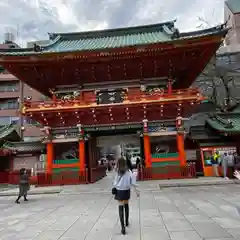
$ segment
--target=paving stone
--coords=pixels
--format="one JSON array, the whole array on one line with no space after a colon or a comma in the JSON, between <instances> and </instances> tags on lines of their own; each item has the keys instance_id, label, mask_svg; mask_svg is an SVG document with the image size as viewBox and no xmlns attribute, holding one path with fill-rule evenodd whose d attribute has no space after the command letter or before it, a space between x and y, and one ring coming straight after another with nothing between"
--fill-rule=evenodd
<instances>
[{"instance_id":1,"label":"paving stone","mask_svg":"<svg viewBox=\"0 0 240 240\"><path fill-rule=\"evenodd\" d=\"M191 224L196 223L210 223L214 224L215 222L210 218L204 215L198 214L186 214L184 215L185 217Z\"/></svg>"},{"instance_id":2,"label":"paving stone","mask_svg":"<svg viewBox=\"0 0 240 240\"><path fill-rule=\"evenodd\" d=\"M164 221L172 220L175 219L173 220L180 219L178 220L183 219L183 220L185 219L184 215L179 212L161 212L161 215Z\"/></svg>"},{"instance_id":3,"label":"paving stone","mask_svg":"<svg viewBox=\"0 0 240 240\"><path fill-rule=\"evenodd\" d=\"M180 232L170 232L170 234L171 240L202 240L203 238L199 236L199 234L195 231L182 231Z\"/></svg>"},{"instance_id":4,"label":"paving stone","mask_svg":"<svg viewBox=\"0 0 240 240\"><path fill-rule=\"evenodd\" d=\"M239 228L240 230L240 219L238 220L235 218L227 217L229 218L211 218L222 227L225 228Z\"/></svg>"},{"instance_id":5,"label":"paving stone","mask_svg":"<svg viewBox=\"0 0 240 240\"><path fill-rule=\"evenodd\" d=\"M206 239L209 240L236 240L233 238L213 238L215 239L211 238Z\"/></svg>"},{"instance_id":6,"label":"paving stone","mask_svg":"<svg viewBox=\"0 0 240 240\"><path fill-rule=\"evenodd\" d=\"M35 238L33 239L36 240L58 240L64 233L64 231L44 231L44 232L40 234Z\"/></svg>"},{"instance_id":7,"label":"paving stone","mask_svg":"<svg viewBox=\"0 0 240 240\"><path fill-rule=\"evenodd\" d=\"M149 240L149 239L153 240L157 240L161 239L162 240L166 240L170 239L169 233L168 232L166 228L164 227L143 227L141 232L142 238L140 239L145 240Z\"/></svg>"},{"instance_id":8,"label":"paving stone","mask_svg":"<svg viewBox=\"0 0 240 240\"><path fill-rule=\"evenodd\" d=\"M206 238L228 238L230 237L231 239L231 235L223 228L216 224L206 223L193 223L193 225L195 229L201 237Z\"/></svg>"},{"instance_id":9,"label":"paving stone","mask_svg":"<svg viewBox=\"0 0 240 240\"><path fill-rule=\"evenodd\" d=\"M165 221L166 226L169 232L170 231L184 231L193 230L193 228L191 224L187 221L182 219L173 219L171 220Z\"/></svg>"},{"instance_id":10,"label":"paving stone","mask_svg":"<svg viewBox=\"0 0 240 240\"><path fill-rule=\"evenodd\" d=\"M124 239L127 240L140 240L148 239L175 240L188 239L195 240L203 239L208 240L213 239L240 239L240 217L238 209L240 206L240 189L238 185L195 187L168 188L163 190L158 189L159 181L139 182L141 192L140 200L139 201L133 193L130 203L130 226ZM77 240L85 239L87 240L96 239L115 240L122 239L120 224L118 218L118 203L112 198L111 191L112 176L110 176L92 185L66 186L62 187L63 191L57 195L35 195L29 196L29 202L23 202L19 205L14 204L15 197L4 197L0 198L0 210L2 214L0 220L0 240L37 240L41 239L46 240Z\"/></svg>"},{"instance_id":11,"label":"paving stone","mask_svg":"<svg viewBox=\"0 0 240 240\"><path fill-rule=\"evenodd\" d=\"M227 229L227 232L237 240L240 240L240 228L236 229Z\"/></svg>"}]
</instances>

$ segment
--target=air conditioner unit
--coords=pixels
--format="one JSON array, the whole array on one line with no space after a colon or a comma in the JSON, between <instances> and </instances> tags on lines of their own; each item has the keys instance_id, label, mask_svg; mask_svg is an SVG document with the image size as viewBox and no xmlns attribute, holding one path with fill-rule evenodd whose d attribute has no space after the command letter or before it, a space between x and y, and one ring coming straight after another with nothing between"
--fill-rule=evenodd
<instances>
[{"instance_id":1,"label":"air conditioner unit","mask_svg":"<svg viewBox=\"0 0 240 240\"><path fill-rule=\"evenodd\" d=\"M41 154L39 157L39 161L41 162L45 162L46 158L46 154Z\"/></svg>"}]
</instances>

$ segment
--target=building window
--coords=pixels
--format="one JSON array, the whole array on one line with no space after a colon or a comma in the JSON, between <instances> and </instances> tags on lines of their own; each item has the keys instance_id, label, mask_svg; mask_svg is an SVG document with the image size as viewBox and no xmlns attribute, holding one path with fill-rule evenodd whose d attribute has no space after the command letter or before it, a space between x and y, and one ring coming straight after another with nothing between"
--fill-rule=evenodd
<instances>
[{"instance_id":1,"label":"building window","mask_svg":"<svg viewBox=\"0 0 240 240\"><path fill-rule=\"evenodd\" d=\"M12 81L10 82L0 82L0 92L15 92L19 91L19 82L17 81Z\"/></svg>"},{"instance_id":2,"label":"building window","mask_svg":"<svg viewBox=\"0 0 240 240\"><path fill-rule=\"evenodd\" d=\"M33 119L26 117L24 117L23 122L24 124L37 125L41 125L41 124Z\"/></svg>"},{"instance_id":3,"label":"building window","mask_svg":"<svg viewBox=\"0 0 240 240\"><path fill-rule=\"evenodd\" d=\"M3 66L0 65L0 73L4 73L5 70Z\"/></svg>"},{"instance_id":4,"label":"building window","mask_svg":"<svg viewBox=\"0 0 240 240\"><path fill-rule=\"evenodd\" d=\"M17 98L12 98L14 99L4 99L0 101L0 110L14 109L18 109L19 107L19 103Z\"/></svg>"},{"instance_id":5,"label":"building window","mask_svg":"<svg viewBox=\"0 0 240 240\"><path fill-rule=\"evenodd\" d=\"M26 143L27 142L40 141L41 137L37 136L31 136L27 137L23 137L25 138L23 139Z\"/></svg>"},{"instance_id":6,"label":"building window","mask_svg":"<svg viewBox=\"0 0 240 240\"><path fill-rule=\"evenodd\" d=\"M19 117L10 117L10 122L15 125L18 125L19 123Z\"/></svg>"},{"instance_id":7,"label":"building window","mask_svg":"<svg viewBox=\"0 0 240 240\"><path fill-rule=\"evenodd\" d=\"M12 124L17 125L19 122L19 117L2 116L1 118L0 116L0 126L1 126Z\"/></svg>"},{"instance_id":8,"label":"building window","mask_svg":"<svg viewBox=\"0 0 240 240\"><path fill-rule=\"evenodd\" d=\"M1 117L0 118L0 126L2 126L10 124L10 117L8 116L9 117L3 116Z\"/></svg>"}]
</instances>

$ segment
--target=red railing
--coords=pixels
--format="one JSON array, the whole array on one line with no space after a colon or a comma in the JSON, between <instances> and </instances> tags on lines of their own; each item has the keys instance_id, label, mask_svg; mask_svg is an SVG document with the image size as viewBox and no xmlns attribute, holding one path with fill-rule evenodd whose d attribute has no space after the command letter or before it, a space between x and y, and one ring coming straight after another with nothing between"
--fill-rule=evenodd
<instances>
[{"instance_id":1,"label":"red railing","mask_svg":"<svg viewBox=\"0 0 240 240\"><path fill-rule=\"evenodd\" d=\"M93 168L89 171L91 171L90 178L90 182L92 183L96 182L106 176L106 166L98 166L95 168Z\"/></svg>"},{"instance_id":2,"label":"red railing","mask_svg":"<svg viewBox=\"0 0 240 240\"><path fill-rule=\"evenodd\" d=\"M139 181L150 180L172 179L194 178L196 178L196 172L195 163L191 163L184 166L169 166L145 168L141 167L138 170L138 179Z\"/></svg>"},{"instance_id":3,"label":"red railing","mask_svg":"<svg viewBox=\"0 0 240 240\"><path fill-rule=\"evenodd\" d=\"M127 95L127 100L132 101L150 100L149 101L159 100L160 97L164 98L164 102L165 101L169 99L175 99L179 101L182 97L183 99L190 98L197 99L198 97L201 98L201 95L198 90L194 89L183 89L181 90L173 90L171 94L170 95L167 91L159 92L152 92L148 94L141 94L143 93L135 94L131 94Z\"/></svg>"},{"instance_id":4,"label":"red railing","mask_svg":"<svg viewBox=\"0 0 240 240\"><path fill-rule=\"evenodd\" d=\"M52 173L50 174L45 172L41 172L37 173L36 180L36 186L50 186L69 185L80 184L84 184L88 183L88 176L87 171L81 171L83 172L75 171L65 171L63 172L56 173Z\"/></svg>"},{"instance_id":5,"label":"red railing","mask_svg":"<svg viewBox=\"0 0 240 240\"><path fill-rule=\"evenodd\" d=\"M18 185L19 183L20 178L20 174L19 170L16 170L8 172L8 183L14 185ZM31 171L29 168L27 171L30 178L30 182L31 183L32 183L31 181L31 177L30 177L31 173Z\"/></svg>"},{"instance_id":6,"label":"red railing","mask_svg":"<svg viewBox=\"0 0 240 240\"><path fill-rule=\"evenodd\" d=\"M126 98L124 102L125 104L137 101L147 100L151 101L158 100L162 97L165 101L168 99L179 101L190 98L192 98L192 101L197 100L202 100L203 98L196 89L185 89L181 90L173 90L171 94L165 91L163 92L154 92L150 94L146 94L139 91L139 93L131 93L126 95ZM44 101L27 101L27 99L24 103L26 110L31 109L37 109L41 108L42 110L50 108L54 108L58 106L71 107L75 106L73 105L78 105L79 107L93 104L92 105L96 104L96 96L92 97L88 97L83 99L69 100L60 100L52 101L54 100ZM191 99L188 100L191 101Z\"/></svg>"},{"instance_id":7,"label":"red railing","mask_svg":"<svg viewBox=\"0 0 240 240\"><path fill-rule=\"evenodd\" d=\"M9 172L5 171L4 172L0 172L0 184L4 184L7 183L5 184L9 183Z\"/></svg>"}]
</instances>

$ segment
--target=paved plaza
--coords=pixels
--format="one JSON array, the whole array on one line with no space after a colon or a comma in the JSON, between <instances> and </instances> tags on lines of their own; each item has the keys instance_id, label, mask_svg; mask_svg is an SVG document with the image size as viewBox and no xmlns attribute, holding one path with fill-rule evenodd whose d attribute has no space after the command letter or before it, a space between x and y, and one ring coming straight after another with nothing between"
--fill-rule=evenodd
<instances>
[{"instance_id":1,"label":"paved plaza","mask_svg":"<svg viewBox=\"0 0 240 240\"><path fill-rule=\"evenodd\" d=\"M111 177L108 177L93 185L71 186L64 187L60 194L42 194L29 196L29 202L23 202L19 205L14 204L15 197L10 196L0 197L1 218L0 219L0 239L19 240L65 240L109 240L125 239L142 240L165 240L169 239L176 240L198 240L202 239L211 240L227 240L240 239L240 185L236 184L213 186L209 186L170 188L163 188L161 191L157 182L146 182L140 183L141 195L139 201L133 192L131 203L130 226L127 230L127 235L123 237L120 233L120 226L117 213L117 204L110 194L111 186Z\"/></svg>"}]
</instances>

